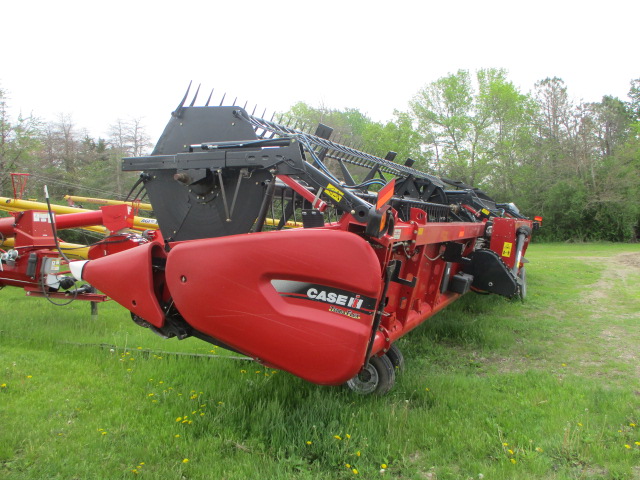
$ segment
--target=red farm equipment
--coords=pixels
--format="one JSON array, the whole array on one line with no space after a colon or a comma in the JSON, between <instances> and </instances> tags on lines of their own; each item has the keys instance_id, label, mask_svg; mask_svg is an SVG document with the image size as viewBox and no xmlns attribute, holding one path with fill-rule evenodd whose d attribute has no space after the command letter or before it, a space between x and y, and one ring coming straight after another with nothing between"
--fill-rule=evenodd
<instances>
[{"instance_id":1,"label":"red farm equipment","mask_svg":"<svg viewBox=\"0 0 640 480\"><path fill-rule=\"evenodd\" d=\"M195 337L251 357L268 366L288 371L313 383L331 385L345 384L362 394L387 392L394 384L395 370L404 360L394 342L470 290L522 298L526 293L524 257L535 224L521 215L513 204L497 204L479 189L412 169L413 160L398 164L392 151L383 159L332 141L332 129L320 124L314 134L260 118L237 106L208 107L185 106L188 91L170 120L151 155L123 159L124 171L140 171L139 185L146 191L161 231L147 240L134 242L121 251L69 263L73 277L87 282L130 311L135 322L165 337ZM47 271L42 262L50 255L36 251L36 261L27 250L14 263L24 275ZM34 232L25 242L35 248L52 248L52 237ZM0 232L19 229L3 218ZM27 216L17 222L35 225ZM57 217L58 229L66 216ZM4 259L5 274L11 260Z\"/></svg>"}]
</instances>

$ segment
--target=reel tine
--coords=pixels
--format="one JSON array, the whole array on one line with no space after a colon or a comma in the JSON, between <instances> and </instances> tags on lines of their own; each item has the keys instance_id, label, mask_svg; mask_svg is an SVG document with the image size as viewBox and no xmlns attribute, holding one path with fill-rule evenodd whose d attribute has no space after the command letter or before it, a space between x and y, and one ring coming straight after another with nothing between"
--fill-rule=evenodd
<instances>
[{"instance_id":1,"label":"reel tine","mask_svg":"<svg viewBox=\"0 0 640 480\"><path fill-rule=\"evenodd\" d=\"M208 98L206 102L205 106L209 106L210 100L211 100L214 89L212 87L212 89Z\"/></svg>"},{"instance_id":2,"label":"reel tine","mask_svg":"<svg viewBox=\"0 0 640 480\"><path fill-rule=\"evenodd\" d=\"M199 84L194 96L190 104L190 107L193 107L198 96L199 91L201 86L201 84Z\"/></svg>"},{"instance_id":3,"label":"reel tine","mask_svg":"<svg viewBox=\"0 0 640 480\"><path fill-rule=\"evenodd\" d=\"M172 116L179 117L181 116L184 105L185 102L189 93L192 83L192 81L190 81L189 85L185 94L182 100L176 109L172 114Z\"/></svg>"}]
</instances>

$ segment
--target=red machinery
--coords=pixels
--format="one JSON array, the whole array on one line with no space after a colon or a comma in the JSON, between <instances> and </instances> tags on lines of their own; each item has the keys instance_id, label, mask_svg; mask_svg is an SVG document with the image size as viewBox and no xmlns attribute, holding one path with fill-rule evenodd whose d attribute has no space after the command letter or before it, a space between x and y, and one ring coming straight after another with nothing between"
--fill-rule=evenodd
<instances>
[{"instance_id":1,"label":"red machinery","mask_svg":"<svg viewBox=\"0 0 640 480\"><path fill-rule=\"evenodd\" d=\"M107 296L95 294L90 286L75 288L75 278L63 274L62 264L66 262L57 238L57 230L98 225L104 225L111 235L88 248L88 258L96 258L134 247L148 241L140 236L121 232L132 227L134 218L131 207L124 205L102 207L100 210L56 215L52 212L32 210L13 212L11 217L0 218L0 245L8 239L12 239L12 248L6 251L0 249L0 287L13 286L24 288L29 296L45 296L49 298L79 299L95 301L104 301Z\"/></svg>"},{"instance_id":2,"label":"red machinery","mask_svg":"<svg viewBox=\"0 0 640 480\"><path fill-rule=\"evenodd\" d=\"M150 197L163 237L114 255L70 264L74 277L85 280L131 311L135 322L167 337L196 337L251 356L263 364L282 369L315 383L333 385L345 383L359 393L384 393L393 385L395 368L404 360L393 342L471 289L512 297L525 295L524 257L534 224L521 216L513 204L497 204L478 189L412 169L412 160L397 164L391 151L384 160L331 141L331 129L321 124L313 135L258 118L237 107L187 107L184 95L151 156L124 159L123 170L142 170L140 180ZM276 226L274 231L263 231L269 215ZM284 230L290 221L303 223L304 228Z\"/></svg>"}]
</instances>

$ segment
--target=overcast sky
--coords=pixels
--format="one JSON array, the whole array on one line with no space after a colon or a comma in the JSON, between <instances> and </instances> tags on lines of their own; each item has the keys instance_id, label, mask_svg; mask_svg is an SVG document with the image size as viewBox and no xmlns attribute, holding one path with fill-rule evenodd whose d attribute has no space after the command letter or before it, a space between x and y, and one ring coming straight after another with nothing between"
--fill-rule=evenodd
<instances>
[{"instance_id":1,"label":"overcast sky","mask_svg":"<svg viewBox=\"0 0 640 480\"><path fill-rule=\"evenodd\" d=\"M0 86L8 93L12 116L31 113L50 121L61 113L71 114L76 125L94 136L105 136L109 126L119 118L142 118L154 143L191 80L202 84L201 103L213 87L216 101L226 91L228 104L237 96L239 104L259 105L258 112L283 111L297 101L334 108L354 107L381 122L392 118L394 109L406 110L408 101L422 86L458 69L507 68L511 80L524 92L532 91L535 81L556 75L565 81L574 100L596 101L609 94L625 100L631 79L640 77L640 1L509 0L397 1L232 1L66 1L14 0L0 5Z\"/></svg>"}]
</instances>

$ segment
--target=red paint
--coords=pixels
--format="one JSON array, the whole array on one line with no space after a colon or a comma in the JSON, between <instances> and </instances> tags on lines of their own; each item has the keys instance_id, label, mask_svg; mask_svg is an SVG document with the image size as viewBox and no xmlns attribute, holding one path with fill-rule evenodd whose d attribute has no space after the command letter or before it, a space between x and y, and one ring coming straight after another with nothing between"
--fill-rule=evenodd
<instances>
[{"instance_id":1,"label":"red paint","mask_svg":"<svg viewBox=\"0 0 640 480\"><path fill-rule=\"evenodd\" d=\"M166 274L167 285L177 308L186 320L197 330L220 340L253 357L318 384L340 384L354 376L362 366L373 320L373 315L360 314L360 320L330 311L331 304L307 299L282 297L272 285L271 280L287 280L324 285L328 288L345 290L378 299L381 287L381 270L377 258L369 244L358 236L350 233L320 229L299 230L269 232L184 242L173 248L168 255Z\"/></svg>"}]
</instances>

